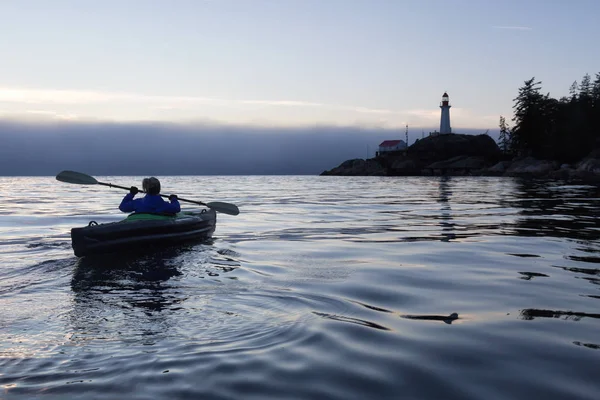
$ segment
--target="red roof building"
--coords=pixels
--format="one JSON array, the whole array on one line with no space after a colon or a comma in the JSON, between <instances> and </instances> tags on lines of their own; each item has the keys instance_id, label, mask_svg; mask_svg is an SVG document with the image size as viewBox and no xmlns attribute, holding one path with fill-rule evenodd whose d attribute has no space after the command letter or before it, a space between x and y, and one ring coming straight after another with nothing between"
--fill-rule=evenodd
<instances>
[{"instance_id":1,"label":"red roof building","mask_svg":"<svg viewBox=\"0 0 600 400\"><path fill-rule=\"evenodd\" d=\"M406 144L403 140L386 140L379 144L379 153L394 151L397 151L406 149L407 145Z\"/></svg>"}]
</instances>

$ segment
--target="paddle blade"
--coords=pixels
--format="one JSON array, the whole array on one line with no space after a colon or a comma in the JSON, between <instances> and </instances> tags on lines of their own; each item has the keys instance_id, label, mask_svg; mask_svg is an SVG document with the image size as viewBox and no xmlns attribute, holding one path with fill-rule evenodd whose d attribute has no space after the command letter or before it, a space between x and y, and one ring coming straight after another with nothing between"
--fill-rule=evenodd
<instances>
[{"instance_id":1,"label":"paddle blade","mask_svg":"<svg viewBox=\"0 0 600 400\"><path fill-rule=\"evenodd\" d=\"M98 184L97 180L91 176L81 173L73 171L66 170L59 173L56 177L56 179L62 182L77 184L87 184L89 185L94 184Z\"/></svg>"},{"instance_id":2,"label":"paddle blade","mask_svg":"<svg viewBox=\"0 0 600 400\"><path fill-rule=\"evenodd\" d=\"M235 205L230 203L220 202L210 202L206 204L209 208L213 209L218 212L231 215L238 215L239 213L239 208Z\"/></svg>"}]
</instances>

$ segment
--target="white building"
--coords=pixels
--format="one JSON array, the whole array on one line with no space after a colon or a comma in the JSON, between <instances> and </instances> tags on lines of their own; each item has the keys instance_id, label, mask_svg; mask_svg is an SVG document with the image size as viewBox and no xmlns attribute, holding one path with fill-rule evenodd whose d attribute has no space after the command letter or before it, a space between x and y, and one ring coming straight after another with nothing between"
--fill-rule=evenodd
<instances>
[{"instance_id":1,"label":"white building","mask_svg":"<svg viewBox=\"0 0 600 400\"><path fill-rule=\"evenodd\" d=\"M380 155L383 153L397 151L405 150L407 148L407 144L402 140L386 140L379 144L379 149L378 154Z\"/></svg>"}]
</instances>

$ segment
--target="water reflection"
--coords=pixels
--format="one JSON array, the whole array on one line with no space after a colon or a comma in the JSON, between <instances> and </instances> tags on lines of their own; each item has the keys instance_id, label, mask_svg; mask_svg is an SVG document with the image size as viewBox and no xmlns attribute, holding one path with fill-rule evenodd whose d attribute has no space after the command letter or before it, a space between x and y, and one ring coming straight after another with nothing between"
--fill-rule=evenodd
<instances>
[{"instance_id":1,"label":"water reflection","mask_svg":"<svg viewBox=\"0 0 600 400\"><path fill-rule=\"evenodd\" d=\"M600 349L600 345L591 343L584 343L577 341L575 341L572 343L578 346L582 346L588 348L597 350Z\"/></svg>"},{"instance_id":2,"label":"water reflection","mask_svg":"<svg viewBox=\"0 0 600 400\"><path fill-rule=\"evenodd\" d=\"M591 275L600 275L600 269L581 268L577 267L554 266L555 268L559 268L568 271L576 273L581 273Z\"/></svg>"},{"instance_id":3,"label":"water reflection","mask_svg":"<svg viewBox=\"0 0 600 400\"><path fill-rule=\"evenodd\" d=\"M369 321L352 317L341 315L318 312L313 311L314 314L323 318L328 319L356 324L366 327L385 331L389 331L391 329L389 328L371 321Z\"/></svg>"},{"instance_id":4,"label":"water reflection","mask_svg":"<svg viewBox=\"0 0 600 400\"><path fill-rule=\"evenodd\" d=\"M447 324L452 324L452 322L459 319L458 313L453 313L447 316L439 315L403 315L400 317L407 319L417 320L436 321L441 321Z\"/></svg>"},{"instance_id":5,"label":"water reflection","mask_svg":"<svg viewBox=\"0 0 600 400\"><path fill-rule=\"evenodd\" d=\"M165 286L161 284L175 276L182 275L175 264L171 260L177 255L178 251L172 251L167 253L163 252L144 257L120 256L110 256L99 258L81 259L76 266L71 283L72 290L76 295L84 297L94 293L114 293L120 291L146 291L155 302L140 304L152 311L161 311L168 303L164 297ZM133 305L141 305L136 302L132 302Z\"/></svg>"},{"instance_id":6,"label":"water reflection","mask_svg":"<svg viewBox=\"0 0 600 400\"><path fill-rule=\"evenodd\" d=\"M520 318L524 320L532 320L536 318L562 318L566 320L571 320L578 321L585 317L594 318L600 318L600 314L566 311L553 310L535 309L524 309L520 311Z\"/></svg>"},{"instance_id":7,"label":"water reflection","mask_svg":"<svg viewBox=\"0 0 600 400\"><path fill-rule=\"evenodd\" d=\"M533 272L519 272L519 274L523 276L519 277L524 280L531 280L535 277L549 277L549 275L541 273Z\"/></svg>"},{"instance_id":8,"label":"water reflection","mask_svg":"<svg viewBox=\"0 0 600 400\"><path fill-rule=\"evenodd\" d=\"M579 240L584 245L593 248L593 243L600 239L600 233L597 216L600 215L600 186L579 186L567 185L552 181L540 181L524 179L516 181L516 192L509 200L507 205L520 208L519 217L516 221L513 228L519 236L548 236L560 238L569 238Z\"/></svg>"},{"instance_id":9,"label":"water reflection","mask_svg":"<svg viewBox=\"0 0 600 400\"><path fill-rule=\"evenodd\" d=\"M101 339L141 340L148 345L159 336L165 335L169 328L169 314L164 314L165 310L177 311L186 299L185 295L176 290L176 284L170 281L182 274L175 260L182 250L176 249L169 249L144 256L130 254L80 259L74 269L71 285L74 296L70 319L74 333L71 338L74 341Z\"/></svg>"},{"instance_id":10,"label":"water reflection","mask_svg":"<svg viewBox=\"0 0 600 400\"><path fill-rule=\"evenodd\" d=\"M439 224L442 228L442 241L448 242L449 241L456 238L455 229L455 225L452 221L452 210L450 204L450 199L452 195L451 186L450 188L451 177L445 176L441 176L439 183L439 195L437 200L440 204L440 211L441 211Z\"/></svg>"}]
</instances>

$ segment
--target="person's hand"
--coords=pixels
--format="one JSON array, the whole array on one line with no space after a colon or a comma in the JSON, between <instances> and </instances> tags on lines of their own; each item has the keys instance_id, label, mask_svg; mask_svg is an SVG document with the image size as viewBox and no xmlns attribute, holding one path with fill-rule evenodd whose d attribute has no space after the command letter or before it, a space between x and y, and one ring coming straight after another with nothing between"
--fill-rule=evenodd
<instances>
[{"instance_id":1,"label":"person's hand","mask_svg":"<svg viewBox=\"0 0 600 400\"><path fill-rule=\"evenodd\" d=\"M136 195L135 194L139 193L139 191L137 187L133 186L130 189L130 194Z\"/></svg>"},{"instance_id":2,"label":"person's hand","mask_svg":"<svg viewBox=\"0 0 600 400\"><path fill-rule=\"evenodd\" d=\"M168 199L171 201L178 200L178 199L177 195L173 194L171 194Z\"/></svg>"}]
</instances>

